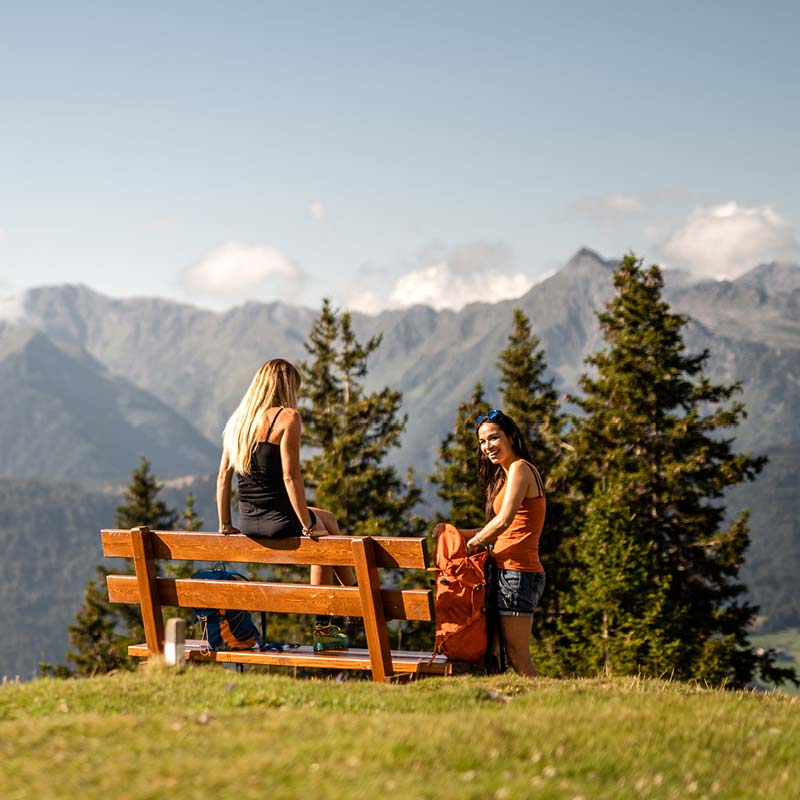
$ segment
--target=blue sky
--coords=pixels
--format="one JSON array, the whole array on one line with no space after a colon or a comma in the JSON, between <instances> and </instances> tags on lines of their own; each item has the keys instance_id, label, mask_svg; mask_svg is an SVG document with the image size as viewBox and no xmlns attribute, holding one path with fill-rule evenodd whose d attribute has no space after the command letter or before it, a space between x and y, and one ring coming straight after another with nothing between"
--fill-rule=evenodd
<instances>
[{"instance_id":1,"label":"blue sky","mask_svg":"<svg viewBox=\"0 0 800 800\"><path fill-rule=\"evenodd\" d=\"M364 311L424 301L441 307L518 295L586 244L609 258L633 249L648 259L713 277L733 276L764 260L800 258L800 102L800 6L791 2L558 3L380 2L279 3L209 2L0 2L0 294L14 294L30 286L77 281L114 296L156 295L223 309L250 300L281 300L315 307L323 295Z\"/></svg>"}]
</instances>

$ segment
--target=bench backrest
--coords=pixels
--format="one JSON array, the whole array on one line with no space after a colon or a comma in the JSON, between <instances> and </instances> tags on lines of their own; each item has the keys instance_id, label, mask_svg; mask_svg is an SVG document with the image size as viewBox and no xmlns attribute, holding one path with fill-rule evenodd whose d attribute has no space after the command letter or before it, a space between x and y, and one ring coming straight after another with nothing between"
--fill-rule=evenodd
<instances>
[{"instance_id":1,"label":"bench backrest","mask_svg":"<svg viewBox=\"0 0 800 800\"><path fill-rule=\"evenodd\" d=\"M203 607L363 617L375 679L384 679L391 675L391 660L385 623L387 619L434 620L431 590L381 588L377 568L426 569L430 564L424 538L386 537L323 537L317 540L294 538L273 540L206 532L152 531L144 526L130 530L106 529L101 532L103 555L110 557L125 557L134 559L135 575L109 575L107 579L110 602L140 603L148 650L152 655L163 651L164 631L162 606ZM156 560L221 561L228 563L353 566L356 574L358 587L327 586L253 581L247 582L169 578L156 575Z\"/></svg>"}]
</instances>

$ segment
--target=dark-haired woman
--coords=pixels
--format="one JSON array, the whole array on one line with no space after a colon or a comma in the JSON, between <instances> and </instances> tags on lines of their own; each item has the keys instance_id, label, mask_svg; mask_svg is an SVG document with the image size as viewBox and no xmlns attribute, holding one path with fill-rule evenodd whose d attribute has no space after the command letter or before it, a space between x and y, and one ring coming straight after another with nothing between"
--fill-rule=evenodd
<instances>
[{"instance_id":1,"label":"dark-haired woman","mask_svg":"<svg viewBox=\"0 0 800 800\"><path fill-rule=\"evenodd\" d=\"M476 433L478 441L479 480L486 502L486 523L482 528L460 531L467 540L467 551L472 553L493 544L493 558L498 568L497 607L500 618L500 627L508 659L513 669L520 674L535 677L538 673L531 660L530 651L533 613L544 589L545 573L539 558L538 547L545 517L546 503L542 479L531 461L527 446L515 422L500 410L494 410L476 419Z\"/></svg>"}]
</instances>

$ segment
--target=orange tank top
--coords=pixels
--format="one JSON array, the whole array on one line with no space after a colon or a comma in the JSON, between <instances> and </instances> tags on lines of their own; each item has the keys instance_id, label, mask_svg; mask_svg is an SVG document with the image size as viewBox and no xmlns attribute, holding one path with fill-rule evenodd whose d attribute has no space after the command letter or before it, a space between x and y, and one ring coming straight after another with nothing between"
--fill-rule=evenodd
<instances>
[{"instance_id":1,"label":"orange tank top","mask_svg":"<svg viewBox=\"0 0 800 800\"><path fill-rule=\"evenodd\" d=\"M523 572L545 572L538 555L539 542L544 523L546 508L546 501L541 484L542 494L537 497L523 499L510 526L496 539L493 550L493 558L499 568L516 570ZM496 515L500 511L505 490L504 485L493 502L493 509ZM538 474L534 473L539 483Z\"/></svg>"}]
</instances>

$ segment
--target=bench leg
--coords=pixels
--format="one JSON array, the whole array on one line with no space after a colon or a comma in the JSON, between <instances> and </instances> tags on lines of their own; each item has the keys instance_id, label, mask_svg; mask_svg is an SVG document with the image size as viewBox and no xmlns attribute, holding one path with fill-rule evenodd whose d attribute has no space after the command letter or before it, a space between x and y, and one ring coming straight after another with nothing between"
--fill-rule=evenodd
<instances>
[{"instance_id":1,"label":"bench leg","mask_svg":"<svg viewBox=\"0 0 800 800\"><path fill-rule=\"evenodd\" d=\"M369 537L352 539L355 568L362 608L365 629L373 677L375 682L386 682L393 678L393 667L387 629L383 609L380 583L375 560L373 540Z\"/></svg>"},{"instance_id":2,"label":"bench leg","mask_svg":"<svg viewBox=\"0 0 800 800\"><path fill-rule=\"evenodd\" d=\"M131 529L131 538L134 557L134 564L140 599L140 604L145 635L149 656L152 657L163 652L163 645L165 637L162 608L157 586L157 576L150 529L145 526Z\"/></svg>"}]
</instances>

